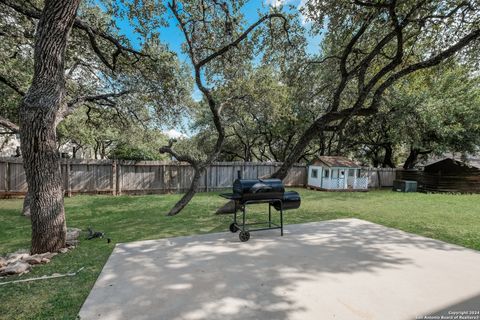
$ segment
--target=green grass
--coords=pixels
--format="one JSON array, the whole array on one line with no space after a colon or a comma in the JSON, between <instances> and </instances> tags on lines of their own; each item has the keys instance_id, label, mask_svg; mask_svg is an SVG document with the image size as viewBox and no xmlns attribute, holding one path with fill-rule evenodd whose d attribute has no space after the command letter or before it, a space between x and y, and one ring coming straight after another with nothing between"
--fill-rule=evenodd
<instances>
[{"instance_id":1,"label":"green grass","mask_svg":"<svg viewBox=\"0 0 480 320\"><path fill-rule=\"evenodd\" d=\"M75 271L82 267L86 267L78 276L0 286L0 319L74 319L116 243L223 231L227 230L231 216L214 216L215 209L224 202L216 193L204 193L196 196L186 210L176 217L166 217L165 213L180 196L176 195L129 196L112 197L108 196L79 196L66 199L67 222L69 226L85 229L89 226L107 233L112 240L111 245L102 240L83 241L75 250L56 257L49 264L36 267L29 273L20 277L13 277L8 280ZM300 209L285 213L285 223L289 224L349 217L355 217L474 249L480 250L480 195L447 195L414 193L406 194L383 191L373 191L366 193L327 193L300 189L302 204ZM30 229L29 220L19 215L22 201L16 200L0 200L0 255L29 246ZM254 207L257 214L262 208Z\"/></svg>"}]
</instances>

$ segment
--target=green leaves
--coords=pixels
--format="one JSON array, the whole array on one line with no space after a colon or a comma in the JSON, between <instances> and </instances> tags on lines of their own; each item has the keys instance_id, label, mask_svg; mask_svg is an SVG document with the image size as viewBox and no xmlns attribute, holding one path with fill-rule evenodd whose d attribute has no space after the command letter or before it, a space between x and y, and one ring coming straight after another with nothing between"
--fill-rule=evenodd
<instances>
[{"instance_id":1,"label":"green leaves","mask_svg":"<svg viewBox=\"0 0 480 320\"><path fill-rule=\"evenodd\" d=\"M395 149L396 159L404 161L411 149L439 155L447 152L464 154L478 151L480 136L480 78L464 66L452 61L445 66L415 74L394 86L387 93L379 114L366 120L356 120L348 129L346 135L351 145L357 145L354 149L360 155L367 150L375 150L378 154L366 153L369 158L382 155L384 146L390 146ZM361 134L355 137L354 132Z\"/></svg>"}]
</instances>

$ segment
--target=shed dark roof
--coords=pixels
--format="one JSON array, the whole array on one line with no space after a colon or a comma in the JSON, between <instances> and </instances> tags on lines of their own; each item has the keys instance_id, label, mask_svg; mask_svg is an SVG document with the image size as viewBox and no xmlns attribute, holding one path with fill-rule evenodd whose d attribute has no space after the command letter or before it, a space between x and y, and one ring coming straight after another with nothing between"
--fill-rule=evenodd
<instances>
[{"instance_id":1,"label":"shed dark roof","mask_svg":"<svg viewBox=\"0 0 480 320\"><path fill-rule=\"evenodd\" d=\"M434 155L430 156L428 160L423 163L423 167L449 158L455 160L466 163L467 164L473 167L479 168L480 170L480 154L469 154L449 153L444 153L444 154L440 156L436 156Z\"/></svg>"},{"instance_id":2,"label":"shed dark roof","mask_svg":"<svg viewBox=\"0 0 480 320\"><path fill-rule=\"evenodd\" d=\"M448 175L471 174L480 174L480 169L476 167L472 166L460 161L449 158L442 160L429 165L425 166L424 171L428 173L435 174Z\"/></svg>"},{"instance_id":3,"label":"shed dark roof","mask_svg":"<svg viewBox=\"0 0 480 320\"><path fill-rule=\"evenodd\" d=\"M360 168L360 166L358 165L353 161L345 157L337 156L321 156L314 160L312 164L317 165L322 165L330 167L341 167L356 168Z\"/></svg>"}]
</instances>

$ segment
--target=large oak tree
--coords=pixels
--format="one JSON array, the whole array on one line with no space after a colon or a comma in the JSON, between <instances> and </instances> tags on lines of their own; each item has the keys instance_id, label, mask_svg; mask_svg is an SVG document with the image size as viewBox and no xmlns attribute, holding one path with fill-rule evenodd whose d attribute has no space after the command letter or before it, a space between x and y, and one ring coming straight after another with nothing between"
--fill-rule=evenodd
<instances>
[{"instance_id":1,"label":"large oak tree","mask_svg":"<svg viewBox=\"0 0 480 320\"><path fill-rule=\"evenodd\" d=\"M24 77L17 77L2 70L0 81L3 97L11 94L21 97L19 108L2 109L1 125L13 132L20 132L23 159L29 191L25 203L26 209L30 209L32 224L32 253L56 251L65 245L66 227L63 200L63 188L58 150L57 125L81 106L86 106L88 113L93 108L100 112L117 114L119 118L127 116L138 121L147 121L153 111L162 119L176 118L188 92L188 87L179 76L186 73L178 63L175 56L160 43L158 32L148 31L151 25L147 24L137 29L142 40L140 49L133 49L126 38L119 35L110 16L121 15L120 8L108 8L104 11L88 2L83 6L80 1L22 1L0 0L1 15L8 18L0 22L14 23L0 35L11 42L12 37L23 37L24 45L8 47L16 53L8 56L4 50L0 55L2 61L16 61L20 58L33 61L33 73L29 75L28 68L15 68L15 72L23 72ZM140 21L151 11L132 12L131 18ZM17 32L26 26L26 30L36 29L35 36L30 32ZM29 56L29 45L33 46L33 56Z\"/></svg>"},{"instance_id":2,"label":"large oak tree","mask_svg":"<svg viewBox=\"0 0 480 320\"><path fill-rule=\"evenodd\" d=\"M316 114L315 119L301 134L282 166L272 177L285 178L289 169L301 156L312 140L329 130L341 131L352 117L374 115L378 113L381 100L386 90L398 81L405 78L418 71L434 67L455 55L461 54L466 59L473 56L478 58L478 41L480 37L480 5L479 1L419 0L375 0L329 1L311 0L306 2L302 12L313 25L313 32L325 33L322 53L313 61L308 62L308 69L321 68L327 72L331 81L324 83L317 83L323 98L317 101L322 105L322 111Z\"/></svg>"},{"instance_id":3,"label":"large oak tree","mask_svg":"<svg viewBox=\"0 0 480 320\"><path fill-rule=\"evenodd\" d=\"M63 200L63 190L59 158L56 145L56 127L60 117L60 113L64 109L66 96L64 62L68 36L75 19L80 0L64 1L47 0L37 28L34 55L34 73L31 86L25 94L20 105L19 116L22 152L31 201L30 206L32 225L32 253L41 253L47 251L57 251L65 245L66 238L66 227Z\"/></svg>"}]
</instances>

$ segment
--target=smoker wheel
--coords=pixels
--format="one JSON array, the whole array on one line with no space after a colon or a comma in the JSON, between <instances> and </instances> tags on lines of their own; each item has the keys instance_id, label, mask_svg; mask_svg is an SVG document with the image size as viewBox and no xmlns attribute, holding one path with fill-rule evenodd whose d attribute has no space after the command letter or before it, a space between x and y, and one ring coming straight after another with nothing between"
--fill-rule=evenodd
<instances>
[{"instance_id":1,"label":"smoker wheel","mask_svg":"<svg viewBox=\"0 0 480 320\"><path fill-rule=\"evenodd\" d=\"M250 233L247 231L241 231L239 234L239 238L241 242L245 242L249 240L250 236Z\"/></svg>"},{"instance_id":2,"label":"smoker wheel","mask_svg":"<svg viewBox=\"0 0 480 320\"><path fill-rule=\"evenodd\" d=\"M236 233L239 229L235 224L236 223L231 223L229 228L232 233Z\"/></svg>"}]
</instances>

